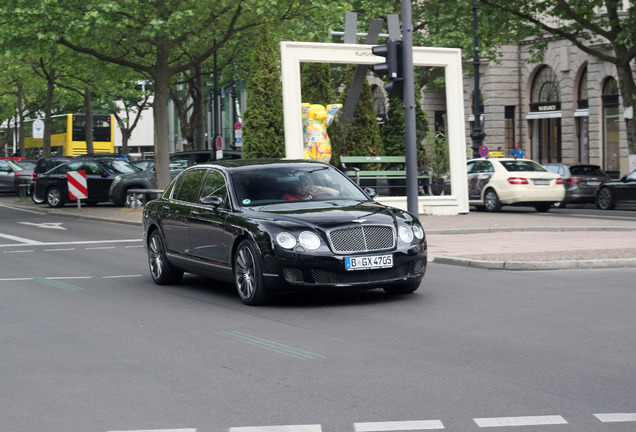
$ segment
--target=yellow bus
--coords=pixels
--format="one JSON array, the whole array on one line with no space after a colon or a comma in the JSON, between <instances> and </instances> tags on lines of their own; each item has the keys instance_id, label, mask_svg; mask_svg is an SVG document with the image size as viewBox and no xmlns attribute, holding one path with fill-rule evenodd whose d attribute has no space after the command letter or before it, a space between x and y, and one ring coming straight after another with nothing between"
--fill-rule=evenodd
<instances>
[{"instance_id":1,"label":"yellow bus","mask_svg":"<svg viewBox=\"0 0 636 432\"><path fill-rule=\"evenodd\" d=\"M51 156L76 156L86 154L87 150L85 132L86 114L64 114L51 116ZM115 121L113 115L93 115L93 153L114 153L115 131ZM24 124L25 147L28 159L37 159L42 155L43 138L33 138L33 120L27 120Z\"/></svg>"}]
</instances>

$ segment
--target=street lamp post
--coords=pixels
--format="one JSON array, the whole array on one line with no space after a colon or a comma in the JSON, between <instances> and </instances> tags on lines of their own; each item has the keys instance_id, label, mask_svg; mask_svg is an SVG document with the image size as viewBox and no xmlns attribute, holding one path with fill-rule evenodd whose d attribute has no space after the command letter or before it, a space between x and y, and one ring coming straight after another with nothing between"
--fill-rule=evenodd
<instances>
[{"instance_id":1,"label":"street lamp post","mask_svg":"<svg viewBox=\"0 0 636 432\"><path fill-rule=\"evenodd\" d=\"M481 121L479 79L479 67L480 63L479 58L478 33L477 31L478 27L477 10L478 0L473 0L473 31L474 53L473 63L474 75L474 88L473 111L474 115L473 128L471 135L472 142L473 156L475 158L479 157L479 149L482 145L485 134L482 130L481 125Z\"/></svg>"}]
</instances>

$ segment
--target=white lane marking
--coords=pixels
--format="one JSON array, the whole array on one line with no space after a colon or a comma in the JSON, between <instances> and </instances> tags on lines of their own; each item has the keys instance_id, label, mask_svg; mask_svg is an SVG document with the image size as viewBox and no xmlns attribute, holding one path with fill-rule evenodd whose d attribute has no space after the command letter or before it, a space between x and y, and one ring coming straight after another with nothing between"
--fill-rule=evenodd
<instances>
[{"instance_id":1,"label":"white lane marking","mask_svg":"<svg viewBox=\"0 0 636 432\"><path fill-rule=\"evenodd\" d=\"M28 225L33 226L40 228L49 229L63 230L67 230L66 228L61 226L62 225L61 221L60 223L49 222L41 223L21 222L17 222L20 224Z\"/></svg>"},{"instance_id":2,"label":"white lane marking","mask_svg":"<svg viewBox=\"0 0 636 432\"><path fill-rule=\"evenodd\" d=\"M12 247L29 245L31 246L35 245L44 246L53 246L76 245L105 244L120 243L128 243L135 242L140 243L142 239L133 239L111 240L83 241L61 242L40 242L32 241L27 239L9 238L13 236L8 236L4 234L0 234L0 237L4 237L15 241L19 241L21 240L25 242L24 244L0 244L0 247Z\"/></svg>"},{"instance_id":3,"label":"white lane marking","mask_svg":"<svg viewBox=\"0 0 636 432\"><path fill-rule=\"evenodd\" d=\"M229 429L229 432L321 432L322 430L321 425L284 425L282 426L277 426L243 427L233 427Z\"/></svg>"},{"instance_id":4,"label":"white lane marking","mask_svg":"<svg viewBox=\"0 0 636 432\"><path fill-rule=\"evenodd\" d=\"M444 429L444 427L440 420L425 420L423 421L404 421L382 422L376 422L354 423L354 428L355 432L377 432L400 431L425 430L440 429Z\"/></svg>"},{"instance_id":5,"label":"white lane marking","mask_svg":"<svg viewBox=\"0 0 636 432\"><path fill-rule=\"evenodd\" d=\"M91 276L59 276L57 277L44 277L44 279L49 280L56 280L75 279L90 279L93 277Z\"/></svg>"},{"instance_id":6,"label":"white lane marking","mask_svg":"<svg viewBox=\"0 0 636 432\"><path fill-rule=\"evenodd\" d=\"M186 429L164 429L144 430L138 430L118 431L108 431L111 432L196 432L196 428L188 428Z\"/></svg>"},{"instance_id":7,"label":"white lane marking","mask_svg":"<svg viewBox=\"0 0 636 432\"><path fill-rule=\"evenodd\" d=\"M43 250L46 252L50 252L67 251L73 251L76 249L74 248L59 248L57 249L47 249Z\"/></svg>"},{"instance_id":8,"label":"white lane marking","mask_svg":"<svg viewBox=\"0 0 636 432\"><path fill-rule=\"evenodd\" d=\"M35 250L17 250L13 251L2 251L5 253L22 253L35 252Z\"/></svg>"},{"instance_id":9,"label":"white lane marking","mask_svg":"<svg viewBox=\"0 0 636 432\"><path fill-rule=\"evenodd\" d=\"M604 414L594 414L594 416L598 418L601 422L632 422L636 421L636 413L608 413Z\"/></svg>"},{"instance_id":10,"label":"white lane marking","mask_svg":"<svg viewBox=\"0 0 636 432\"><path fill-rule=\"evenodd\" d=\"M144 247L143 243L142 245L126 246L123 247L127 248L142 248Z\"/></svg>"},{"instance_id":11,"label":"white lane marking","mask_svg":"<svg viewBox=\"0 0 636 432\"><path fill-rule=\"evenodd\" d=\"M115 249L115 247L113 246L105 246L103 247L97 247L83 248L86 250L100 250L111 249Z\"/></svg>"},{"instance_id":12,"label":"white lane marking","mask_svg":"<svg viewBox=\"0 0 636 432\"><path fill-rule=\"evenodd\" d=\"M33 280L33 278L3 278L5 279L0 279L0 281L22 281Z\"/></svg>"},{"instance_id":13,"label":"white lane marking","mask_svg":"<svg viewBox=\"0 0 636 432\"><path fill-rule=\"evenodd\" d=\"M521 426L544 425L567 424L567 421L561 416L555 415L553 416L530 416L510 417L488 418L477 418L473 419L479 427L500 427Z\"/></svg>"},{"instance_id":14,"label":"white lane marking","mask_svg":"<svg viewBox=\"0 0 636 432\"><path fill-rule=\"evenodd\" d=\"M0 233L0 238L3 238L21 243L25 245L42 245L43 243L36 241L7 234ZM12 246L16 246L14 245L9 245Z\"/></svg>"}]
</instances>

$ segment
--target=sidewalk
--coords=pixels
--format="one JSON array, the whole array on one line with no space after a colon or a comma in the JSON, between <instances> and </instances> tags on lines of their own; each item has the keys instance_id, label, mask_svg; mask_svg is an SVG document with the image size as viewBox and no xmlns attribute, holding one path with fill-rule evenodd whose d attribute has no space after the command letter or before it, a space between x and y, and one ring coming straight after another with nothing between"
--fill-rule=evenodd
<instances>
[{"instance_id":1,"label":"sidewalk","mask_svg":"<svg viewBox=\"0 0 636 432\"><path fill-rule=\"evenodd\" d=\"M633 218L618 218L609 211L601 217L569 217L560 212L538 213L530 208L506 208L499 213L472 212L464 215L450 216L421 215L420 219L427 234L429 262L506 270L540 270L590 268L636 267L636 211ZM14 207L46 214L136 225L141 225L142 209L132 209L103 204L93 207L78 207L69 205L59 209L52 209L44 205L36 205L30 201L18 200L13 196L1 196L0 205Z\"/></svg>"}]
</instances>

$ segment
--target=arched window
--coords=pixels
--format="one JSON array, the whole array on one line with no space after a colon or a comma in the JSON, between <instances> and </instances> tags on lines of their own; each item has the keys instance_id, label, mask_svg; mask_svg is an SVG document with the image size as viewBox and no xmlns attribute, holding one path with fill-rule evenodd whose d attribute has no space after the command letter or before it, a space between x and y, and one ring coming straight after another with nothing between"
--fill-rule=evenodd
<instances>
[{"instance_id":1,"label":"arched window","mask_svg":"<svg viewBox=\"0 0 636 432\"><path fill-rule=\"evenodd\" d=\"M620 129L619 116L619 99L617 82L614 78L610 77L605 80L602 89L603 117L603 161L604 169L611 175L618 176L620 172L620 164L619 133Z\"/></svg>"},{"instance_id":2,"label":"arched window","mask_svg":"<svg viewBox=\"0 0 636 432\"><path fill-rule=\"evenodd\" d=\"M537 72L532 83L530 95L530 106L531 110L529 114L532 148L532 158L536 159L541 163L561 162L561 120L562 114L561 110L560 89L555 71L548 66L543 66Z\"/></svg>"}]
</instances>

